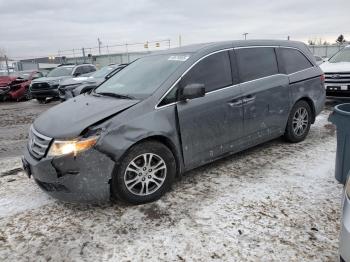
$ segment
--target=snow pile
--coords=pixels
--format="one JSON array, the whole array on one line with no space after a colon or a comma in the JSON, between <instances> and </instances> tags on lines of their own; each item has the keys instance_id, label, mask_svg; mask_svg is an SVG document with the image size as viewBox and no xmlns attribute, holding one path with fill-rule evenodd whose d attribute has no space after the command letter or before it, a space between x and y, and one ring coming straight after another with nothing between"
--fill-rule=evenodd
<instances>
[{"instance_id":1,"label":"snow pile","mask_svg":"<svg viewBox=\"0 0 350 262\"><path fill-rule=\"evenodd\" d=\"M329 112L325 111L317 120L306 140L298 144L290 144L278 139L195 170L185 175L165 197L155 203L139 206L127 206L120 203L97 206L66 204L51 200L38 190L36 185L21 174L12 182L6 182L10 177L0 177L0 256L0 260L32 260L35 256L43 260L132 261L146 260L155 261L201 261L206 260L229 261L269 261L273 260L302 261L337 260L338 240L340 217L341 186L337 184L334 177L335 137L334 128L326 121ZM32 205L30 209L23 209L23 200L28 206Z\"/></svg>"}]
</instances>

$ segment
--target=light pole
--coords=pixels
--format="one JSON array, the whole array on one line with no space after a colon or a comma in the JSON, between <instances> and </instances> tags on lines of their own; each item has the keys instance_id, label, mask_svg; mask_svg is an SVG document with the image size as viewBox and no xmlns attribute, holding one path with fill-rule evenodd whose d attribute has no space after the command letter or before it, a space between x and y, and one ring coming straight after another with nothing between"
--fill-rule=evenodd
<instances>
[{"instance_id":1,"label":"light pole","mask_svg":"<svg viewBox=\"0 0 350 262\"><path fill-rule=\"evenodd\" d=\"M101 55L101 47L102 43L100 39L98 37L97 41L98 39L98 45L99 55Z\"/></svg>"},{"instance_id":2,"label":"light pole","mask_svg":"<svg viewBox=\"0 0 350 262\"><path fill-rule=\"evenodd\" d=\"M242 35L244 36L244 40L246 40L248 33L243 33Z\"/></svg>"}]
</instances>

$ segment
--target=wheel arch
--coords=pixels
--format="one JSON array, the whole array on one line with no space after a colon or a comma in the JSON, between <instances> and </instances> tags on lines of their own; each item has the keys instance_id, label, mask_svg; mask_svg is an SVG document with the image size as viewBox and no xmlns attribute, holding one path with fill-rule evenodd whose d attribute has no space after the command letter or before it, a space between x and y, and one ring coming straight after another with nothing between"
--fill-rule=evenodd
<instances>
[{"instance_id":1,"label":"wheel arch","mask_svg":"<svg viewBox=\"0 0 350 262\"><path fill-rule=\"evenodd\" d=\"M151 141L155 141L161 143L167 147L172 153L175 159L176 169L176 176L179 176L182 172L183 168L182 161L182 157L176 148L175 144L167 137L163 135L153 135L146 137L139 140L131 145L127 151L123 154L122 159L126 153L133 147L136 145L146 142Z\"/></svg>"},{"instance_id":2,"label":"wheel arch","mask_svg":"<svg viewBox=\"0 0 350 262\"><path fill-rule=\"evenodd\" d=\"M310 108L312 112L312 119L311 123L314 124L315 122L316 116L316 112L315 105L311 98L304 96L306 97L302 97L295 101L294 106L297 102L302 101L303 101L307 102L310 107Z\"/></svg>"}]
</instances>

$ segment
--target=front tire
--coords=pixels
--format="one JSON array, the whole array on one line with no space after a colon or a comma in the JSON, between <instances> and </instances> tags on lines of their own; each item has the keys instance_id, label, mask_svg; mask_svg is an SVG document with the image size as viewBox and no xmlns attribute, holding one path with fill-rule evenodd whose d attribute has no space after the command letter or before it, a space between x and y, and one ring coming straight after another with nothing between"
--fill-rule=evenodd
<instances>
[{"instance_id":1,"label":"front tire","mask_svg":"<svg viewBox=\"0 0 350 262\"><path fill-rule=\"evenodd\" d=\"M289 116L287 125L284 136L286 140L293 143L297 143L302 141L305 139L309 132L311 124L312 118L312 112L310 106L306 101L302 100L299 100L293 107L291 111Z\"/></svg>"},{"instance_id":2,"label":"front tire","mask_svg":"<svg viewBox=\"0 0 350 262\"><path fill-rule=\"evenodd\" d=\"M36 100L37 100L39 104L45 104L46 102L46 98L36 98Z\"/></svg>"},{"instance_id":3,"label":"front tire","mask_svg":"<svg viewBox=\"0 0 350 262\"><path fill-rule=\"evenodd\" d=\"M24 99L27 100L27 101L32 99L32 96L29 89L27 88L24 93Z\"/></svg>"},{"instance_id":4,"label":"front tire","mask_svg":"<svg viewBox=\"0 0 350 262\"><path fill-rule=\"evenodd\" d=\"M176 173L176 164L175 159L170 149L163 144L155 141L143 142L132 147L121 160L119 166L116 167L112 178L111 187L112 196L126 202L133 204L141 204L157 200L169 190L174 180Z\"/></svg>"}]
</instances>

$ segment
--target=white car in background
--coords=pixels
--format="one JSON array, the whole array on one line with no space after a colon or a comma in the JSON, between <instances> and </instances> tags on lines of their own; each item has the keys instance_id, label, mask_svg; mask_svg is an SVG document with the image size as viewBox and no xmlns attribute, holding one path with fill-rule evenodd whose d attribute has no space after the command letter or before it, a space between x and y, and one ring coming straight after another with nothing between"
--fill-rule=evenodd
<instances>
[{"instance_id":1,"label":"white car in background","mask_svg":"<svg viewBox=\"0 0 350 262\"><path fill-rule=\"evenodd\" d=\"M320 65L321 69L325 72L325 81L326 95L336 97L350 97L350 44L344 48L331 57L328 61L325 62Z\"/></svg>"}]
</instances>

